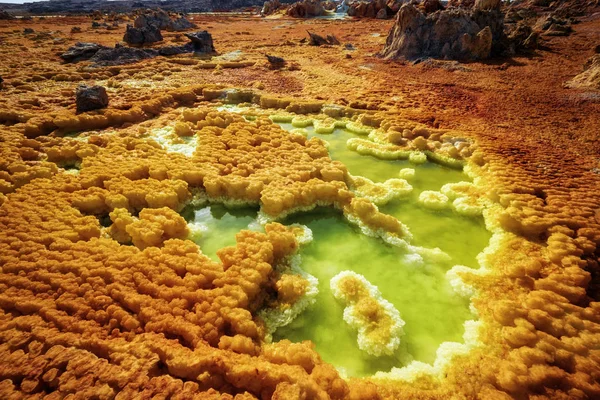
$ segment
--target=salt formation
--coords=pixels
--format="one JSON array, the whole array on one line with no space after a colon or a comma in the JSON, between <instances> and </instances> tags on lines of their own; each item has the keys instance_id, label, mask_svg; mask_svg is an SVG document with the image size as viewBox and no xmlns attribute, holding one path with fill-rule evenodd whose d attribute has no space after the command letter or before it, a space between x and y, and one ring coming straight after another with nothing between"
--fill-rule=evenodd
<instances>
[{"instance_id":1,"label":"salt formation","mask_svg":"<svg viewBox=\"0 0 600 400\"><path fill-rule=\"evenodd\" d=\"M400 337L405 334L402 328L405 324L395 307L382 297L378 289L367 281L365 277L350 271L343 271L331 279L330 286L334 296L346 305L343 318L349 325L358 331L358 344L360 349L373 356L392 355L400 343Z\"/></svg>"},{"instance_id":2,"label":"salt formation","mask_svg":"<svg viewBox=\"0 0 600 400\"><path fill-rule=\"evenodd\" d=\"M84 32L70 37L71 17L57 20L60 32L48 32L39 21L3 21L0 72L3 83L0 111L0 398L79 397L263 398L559 398L590 399L600 397L597 335L599 331L598 266L600 183L596 162L597 124L593 101L570 101L572 95L590 96L590 91L566 91L554 82L580 73L577 50L596 32L593 20L575 26L587 33L549 43L557 53L544 52L524 65L472 65L472 72L421 71L419 67L377 62L374 70L359 69L337 49L285 44L293 58L310 58L301 72L246 68L248 61L226 64L188 58L155 58L133 65L100 65L96 68L61 62L55 54L101 33L108 44L121 40L123 33L76 19ZM407 238L400 222L352 192L344 165L330 160L323 142L282 131L266 115L291 113L323 122L323 130L332 127L325 117L347 119L366 132L353 143L357 149L387 159L434 160L474 171L476 192L439 189L454 204L461 199L476 206L486 198L482 212L498 246L478 258L489 274L455 271L478 295L472 304L481 321L468 325L465 347L443 347L433 370L374 378L345 380L307 343L265 343L265 325L256 315L277 291L276 266L298 246L295 233L275 223L264 233L243 231L234 247L222 249L218 263L203 256L194 242L165 234L168 224L197 191L209 191L215 201L233 200L260 205L274 217L318 204L339 208L369 228ZM282 22L267 20L255 25L232 18L210 20L225 49L251 50L257 45L282 46L281 37L270 30ZM177 132L195 135L201 143L191 157L167 150L151 137L153 131L179 122L187 124ZM112 100L106 108L76 114L73 97L77 84L95 82L106 87ZM375 50L374 27L381 21L341 23L339 38L353 37L355 61ZM127 231L128 215L149 222L152 241L126 246L111 224L124 222ZM213 109L223 103L251 103L257 110L252 122ZM293 278L278 283L287 301L299 292ZM305 21L294 21L287 38L305 36ZM166 216L146 214L167 207ZM79 174L66 173L65 168L79 168ZM535 75L535 83L522 82Z\"/></svg>"}]
</instances>

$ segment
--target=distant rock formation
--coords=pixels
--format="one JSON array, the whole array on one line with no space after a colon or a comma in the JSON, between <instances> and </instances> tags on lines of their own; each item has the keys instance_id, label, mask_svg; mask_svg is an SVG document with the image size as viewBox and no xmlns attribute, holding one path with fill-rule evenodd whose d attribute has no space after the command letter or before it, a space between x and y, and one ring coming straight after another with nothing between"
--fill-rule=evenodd
<instances>
[{"instance_id":1,"label":"distant rock formation","mask_svg":"<svg viewBox=\"0 0 600 400\"><path fill-rule=\"evenodd\" d=\"M0 10L0 20L11 20L16 18L7 12L3 10Z\"/></svg>"},{"instance_id":2,"label":"distant rock formation","mask_svg":"<svg viewBox=\"0 0 600 400\"><path fill-rule=\"evenodd\" d=\"M311 17L320 16L325 14L325 9L322 4L320 0L303 0L298 2L294 3L288 8L287 13L288 16L296 18L304 18Z\"/></svg>"},{"instance_id":3,"label":"distant rock formation","mask_svg":"<svg viewBox=\"0 0 600 400\"><path fill-rule=\"evenodd\" d=\"M183 16L177 16L173 19L170 14L161 9L156 10L147 10L136 18L134 22L134 28L144 28L150 25L156 26L159 30L176 31L181 31L198 28L196 25Z\"/></svg>"},{"instance_id":4,"label":"distant rock formation","mask_svg":"<svg viewBox=\"0 0 600 400\"><path fill-rule=\"evenodd\" d=\"M278 0L271 0L269 1L265 1L261 10L261 15L264 16L270 15L282 8L282 3Z\"/></svg>"},{"instance_id":5,"label":"distant rock formation","mask_svg":"<svg viewBox=\"0 0 600 400\"><path fill-rule=\"evenodd\" d=\"M67 62L75 62L83 61L87 60L91 58L99 51L103 49L108 49L107 47L94 43L77 42L74 46L70 47L66 52L60 55L63 60Z\"/></svg>"},{"instance_id":6,"label":"distant rock formation","mask_svg":"<svg viewBox=\"0 0 600 400\"><path fill-rule=\"evenodd\" d=\"M212 37L207 31L198 31L200 32L186 33L185 35L191 42L180 46L166 46L151 48L143 48L129 47L118 44L113 48L111 48L94 43L77 43L60 56L66 62L77 62L89 60L94 67L103 66L110 66L128 64L159 56L170 56L193 52L198 53L211 54L215 52Z\"/></svg>"},{"instance_id":7,"label":"distant rock formation","mask_svg":"<svg viewBox=\"0 0 600 400\"><path fill-rule=\"evenodd\" d=\"M143 45L158 42L163 40L163 38L159 28L155 25L149 24L143 27L135 27L129 24L128 23L123 39L125 42L131 45Z\"/></svg>"},{"instance_id":8,"label":"distant rock formation","mask_svg":"<svg viewBox=\"0 0 600 400\"><path fill-rule=\"evenodd\" d=\"M503 14L497 9L488 9L495 0L478 1L472 10L459 9L455 8L436 12L427 15L412 4L403 5L397 15L396 22L389 35L384 48L380 55L387 59L395 59L399 58L411 60L422 58L435 58L459 60L473 60L489 58L492 54L494 44L499 43L504 39L504 29Z\"/></svg>"},{"instance_id":9,"label":"distant rock formation","mask_svg":"<svg viewBox=\"0 0 600 400\"><path fill-rule=\"evenodd\" d=\"M402 5L402 4L408 2L405 0L351 0L347 2L347 15L360 18L376 18L381 19L393 17L398 11Z\"/></svg>"}]
</instances>

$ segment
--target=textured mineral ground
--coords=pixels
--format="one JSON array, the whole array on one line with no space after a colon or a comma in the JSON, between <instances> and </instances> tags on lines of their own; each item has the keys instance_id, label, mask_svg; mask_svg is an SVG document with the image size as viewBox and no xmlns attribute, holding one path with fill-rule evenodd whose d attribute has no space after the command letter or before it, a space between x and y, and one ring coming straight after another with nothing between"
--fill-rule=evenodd
<instances>
[{"instance_id":1,"label":"textured mineral ground","mask_svg":"<svg viewBox=\"0 0 600 400\"><path fill-rule=\"evenodd\" d=\"M0 14L0 399L599 399L600 395L600 11L597 1L523 1L510 4L490 0L437 2L303 0L299 2L222 2L234 8L256 6L251 13L183 14L135 9L128 2L124 13L71 14L75 1L60 15L13 17L13 5ZM61 10L62 1L31 5L28 10Z\"/></svg>"}]
</instances>

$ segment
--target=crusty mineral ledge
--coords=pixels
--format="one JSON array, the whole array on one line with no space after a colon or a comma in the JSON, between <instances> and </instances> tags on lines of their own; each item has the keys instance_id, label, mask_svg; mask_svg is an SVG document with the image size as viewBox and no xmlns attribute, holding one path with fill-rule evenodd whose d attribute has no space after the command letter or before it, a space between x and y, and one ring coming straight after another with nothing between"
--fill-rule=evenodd
<instances>
[{"instance_id":1,"label":"crusty mineral ledge","mask_svg":"<svg viewBox=\"0 0 600 400\"><path fill-rule=\"evenodd\" d=\"M333 367L323 363L308 343L262 344L264 328L254 316L264 301L274 263L297 247L295 235L279 225L269 225L265 234L247 231L239 235L237 246L219 251L220 265L201 255L194 243L164 236L144 249L123 245L109 236L113 228L99 224L109 218L118 228L122 221L126 232L128 215L146 219L149 208L171 215L190 200L191 189L201 189L215 197L257 202L274 215L318 200L343 209L374 229L384 229L401 237L406 233L398 220L377 212L370 200L356 198L348 187L345 166L330 160L322 143L285 132L261 115L252 124L228 113L173 111L170 107L203 102L210 98L253 95L197 88L183 88L137 101L128 110L114 109L77 116L67 109L40 117L32 113L4 111L2 118L20 123L1 127L0 265L0 393L3 398L43 395L64 396L76 392L88 397L149 395L167 390L174 398L224 396L270 398L379 398L391 397L432 398L528 398L594 398L600 395L597 335L600 330L597 277L600 236L598 174L582 169L582 161L544 146L519 152L520 139L504 138L501 147L493 137L476 137L478 149L463 155L476 187L442 187L445 196L476 200L497 240L496 246L479 258L490 274L457 273L476 295L472 300L481 320L477 347L452 359L439 376L423 375L411 382L389 378L341 380ZM418 124L384 112L364 114L359 123L380 131L373 136L376 150L405 148L387 142L415 134ZM167 151L152 138L152 130L178 121L189 127L178 132L199 134L199 149L192 157ZM264 95L259 103L293 112L308 112L317 104ZM420 142L432 151L441 151L443 136L454 137L453 132L432 132ZM82 140L45 134L64 131L86 131ZM78 176L62 172L65 164L80 167ZM343 108L328 111L355 118L356 111Z\"/></svg>"}]
</instances>

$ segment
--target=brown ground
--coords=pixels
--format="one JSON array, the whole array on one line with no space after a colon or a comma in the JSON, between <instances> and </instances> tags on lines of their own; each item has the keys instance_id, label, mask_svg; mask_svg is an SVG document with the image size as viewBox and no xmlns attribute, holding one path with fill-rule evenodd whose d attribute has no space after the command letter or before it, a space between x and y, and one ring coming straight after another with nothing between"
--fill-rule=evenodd
<instances>
[{"instance_id":1,"label":"brown ground","mask_svg":"<svg viewBox=\"0 0 600 400\"><path fill-rule=\"evenodd\" d=\"M204 64L188 55L168 59L160 58L123 67L92 69L83 64L62 64L57 55L79 40L112 46L123 38L124 24L116 31L91 30L91 19L81 17L49 18L43 21L0 21L0 75L5 79L0 99L0 226L5 236L1 242L0 317L0 395L18 397L55 391L55 398L77 392L104 397L178 393L172 398L209 398L218 392L267 398L371 398L404 395L415 398L509 398L600 398L600 326L598 248L600 244L600 91L563 88L563 84L578 73L600 38L600 16L581 22L570 37L550 39L534 56L463 65L469 71L455 71L377 59L393 21L344 21L269 19L229 16L200 16L194 21L212 34L219 54L240 50L244 61L257 61L254 66L201 68ZM149 126L180 117L173 107L209 98L206 84L243 88L307 100L320 100L374 113L362 121L388 129L414 121L436 129L450 128L475 139L481 148L468 161L482 168L485 195L498 206L497 225L508 232L503 250L487 257L495 276L467 278L485 294L474 302L486 326L483 348L456 362L441 384L423 379L414 385L389 383L376 389L368 380L344 381L305 344L260 345L261 329L249 316L265 301L259 288L273 284L270 266L297 247L292 235L277 224L266 234L245 234L221 256L224 268L195 253L178 227L165 228L161 214L169 216L188 198L187 186L199 185L219 196L259 199L279 211L286 187L298 202L305 184L317 194L310 201L328 201L373 218L373 224L395 226L364 203L351 202L343 167L324 158L324 147L295 138L292 144L276 129L235 125L249 132L214 128L220 122L208 122L203 141L217 150L198 152L193 161L168 155L136 138ZM125 210L110 217L135 229L112 233L148 238L141 248L164 241L164 247L140 250L100 236L100 227L93 215L123 208L138 211L146 207L159 208L158 216L148 212L135 221ZM100 81L110 87L111 105L107 112L91 118L74 115L73 89L82 81ZM237 165L218 151L241 148L261 135L276 161L246 181L241 167L254 168L251 159ZM88 143L74 144L45 134L108 128L122 128L115 138L92 137ZM317 48L300 43L307 31L334 35L357 50L337 46ZM56 165L81 159L86 163L78 179L59 172ZM289 65L282 70L268 70L263 54L285 57ZM306 182L276 167L280 159L299 176L317 165L319 171ZM261 192L260 180L274 176L274 184ZM83 33L70 34L71 26L82 26ZM26 37L21 31L30 26L37 32ZM53 31L50 38L35 37L43 31ZM177 34L165 34L165 42L175 41ZM147 195L138 205L137 189Z\"/></svg>"}]
</instances>

